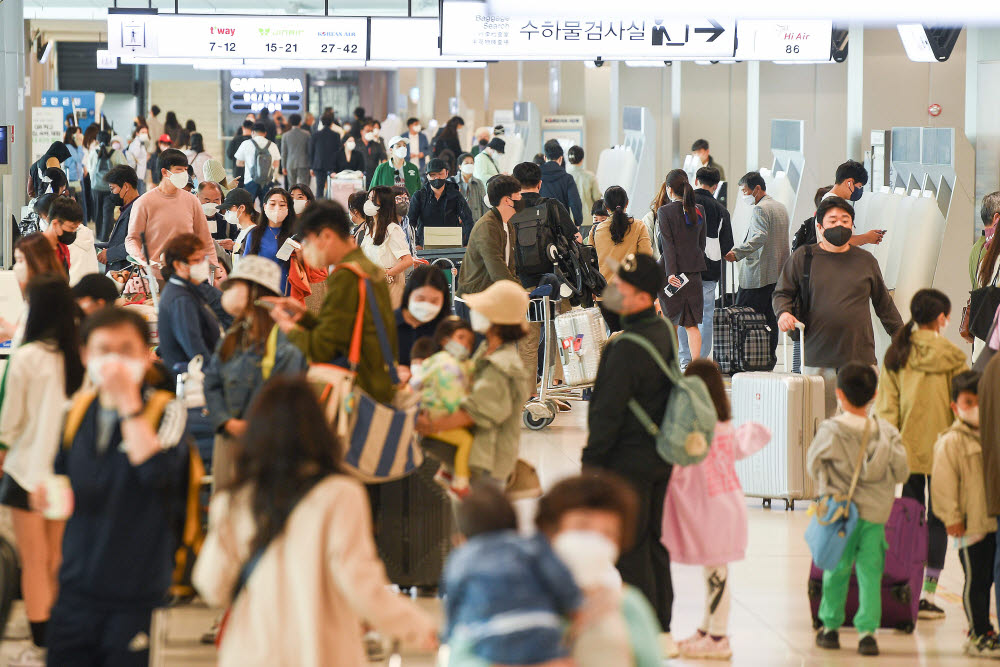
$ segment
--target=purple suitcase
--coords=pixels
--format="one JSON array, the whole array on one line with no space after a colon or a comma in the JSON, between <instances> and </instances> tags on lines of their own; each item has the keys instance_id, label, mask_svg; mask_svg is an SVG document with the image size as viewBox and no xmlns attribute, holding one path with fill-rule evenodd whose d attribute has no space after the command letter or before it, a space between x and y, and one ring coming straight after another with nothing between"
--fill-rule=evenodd
<instances>
[{"instance_id":1,"label":"purple suitcase","mask_svg":"<svg viewBox=\"0 0 1000 667\"><path fill-rule=\"evenodd\" d=\"M916 500L908 498L896 498L886 526L886 538L889 546L886 555L886 562L882 582L882 610L881 627L913 632L915 627L927 553L928 537L924 506ZM818 615L822 592L822 581L823 571L811 564L808 591L814 628L821 626ZM851 625L858 606L857 580L852 572L846 604L845 625Z\"/></svg>"}]
</instances>

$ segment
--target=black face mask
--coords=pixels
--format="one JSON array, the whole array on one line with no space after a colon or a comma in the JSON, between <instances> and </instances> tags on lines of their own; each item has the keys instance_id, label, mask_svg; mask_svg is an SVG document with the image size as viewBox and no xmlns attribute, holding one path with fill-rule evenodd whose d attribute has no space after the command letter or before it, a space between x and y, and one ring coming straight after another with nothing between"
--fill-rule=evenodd
<instances>
[{"instance_id":1,"label":"black face mask","mask_svg":"<svg viewBox=\"0 0 1000 667\"><path fill-rule=\"evenodd\" d=\"M124 207L125 205L124 201L120 194L111 193L110 200L113 206Z\"/></svg>"},{"instance_id":2,"label":"black face mask","mask_svg":"<svg viewBox=\"0 0 1000 667\"><path fill-rule=\"evenodd\" d=\"M850 241L853 234L852 229L838 225L830 228L823 228L822 234L826 241L837 247L841 247Z\"/></svg>"},{"instance_id":3,"label":"black face mask","mask_svg":"<svg viewBox=\"0 0 1000 667\"><path fill-rule=\"evenodd\" d=\"M57 237L59 242L66 245L70 245L74 243L77 236L77 232L63 232Z\"/></svg>"},{"instance_id":4,"label":"black face mask","mask_svg":"<svg viewBox=\"0 0 1000 667\"><path fill-rule=\"evenodd\" d=\"M443 188L446 182L446 179L437 178L435 179L430 179L428 182L432 188L437 189Z\"/></svg>"}]
</instances>

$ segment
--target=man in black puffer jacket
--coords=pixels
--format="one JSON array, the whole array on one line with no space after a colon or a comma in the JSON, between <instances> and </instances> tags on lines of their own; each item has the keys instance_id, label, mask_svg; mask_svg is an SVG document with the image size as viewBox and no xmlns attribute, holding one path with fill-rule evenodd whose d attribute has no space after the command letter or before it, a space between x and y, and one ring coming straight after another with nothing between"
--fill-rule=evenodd
<instances>
[{"instance_id":1,"label":"man in black puffer jacket","mask_svg":"<svg viewBox=\"0 0 1000 667\"><path fill-rule=\"evenodd\" d=\"M541 166L542 180L540 195L544 197L554 199L563 204L570 212L577 228L583 223L581 198L576 183L571 174L567 173L563 165L564 157L564 152L558 141L551 139L544 144L545 163Z\"/></svg>"}]
</instances>

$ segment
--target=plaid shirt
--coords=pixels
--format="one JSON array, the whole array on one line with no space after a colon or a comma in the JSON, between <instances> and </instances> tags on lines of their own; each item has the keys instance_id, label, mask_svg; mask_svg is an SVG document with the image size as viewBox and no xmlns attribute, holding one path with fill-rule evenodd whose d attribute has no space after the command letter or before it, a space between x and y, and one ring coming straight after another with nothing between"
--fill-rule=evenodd
<instances>
[{"instance_id":1,"label":"plaid shirt","mask_svg":"<svg viewBox=\"0 0 1000 667\"><path fill-rule=\"evenodd\" d=\"M754 208L750 227L743 243L733 248L733 252L738 260L743 260L739 266L739 283L742 288L758 288L777 283L782 268L789 255L789 217L785 206L766 194Z\"/></svg>"}]
</instances>

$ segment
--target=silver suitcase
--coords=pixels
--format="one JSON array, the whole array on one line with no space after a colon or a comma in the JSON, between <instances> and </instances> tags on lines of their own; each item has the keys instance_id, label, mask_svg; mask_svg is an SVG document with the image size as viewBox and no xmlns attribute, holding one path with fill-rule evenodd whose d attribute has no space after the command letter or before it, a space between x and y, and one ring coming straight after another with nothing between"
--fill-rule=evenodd
<instances>
[{"instance_id":1,"label":"silver suitcase","mask_svg":"<svg viewBox=\"0 0 1000 667\"><path fill-rule=\"evenodd\" d=\"M806 453L820 424L825 418L825 385L822 377L791 373L747 372L734 375L732 379L732 395L733 421L735 428L749 420L768 426L772 433L771 442L757 453L734 464L745 496L762 498L765 506L770 507L771 499L784 499L786 509L794 509L794 500L815 498L815 484L806 471Z\"/></svg>"},{"instance_id":2,"label":"silver suitcase","mask_svg":"<svg viewBox=\"0 0 1000 667\"><path fill-rule=\"evenodd\" d=\"M554 321L557 348L564 372L566 383L572 386L591 384L595 381L601 354L607 341L607 332L605 322L598 308L589 308L571 311L557 316Z\"/></svg>"}]
</instances>

